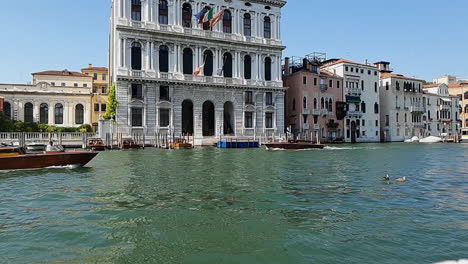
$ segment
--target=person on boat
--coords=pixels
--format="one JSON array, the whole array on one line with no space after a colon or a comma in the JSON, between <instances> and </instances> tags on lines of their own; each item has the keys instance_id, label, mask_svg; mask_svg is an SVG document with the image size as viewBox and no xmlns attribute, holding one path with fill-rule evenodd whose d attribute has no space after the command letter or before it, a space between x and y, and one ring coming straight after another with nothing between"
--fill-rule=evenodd
<instances>
[{"instance_id":1,"label":"person on boat","mask_svg":"<svg viewBox=\"0 0 468 264\"><path fill-rule=\"evenodd\" d=\"M50 141L48 146L46 148L46 152L63 152L63 148L59 147L61 146L55 145L54 146L53 141Z\"/></svg>"}]
</instances>

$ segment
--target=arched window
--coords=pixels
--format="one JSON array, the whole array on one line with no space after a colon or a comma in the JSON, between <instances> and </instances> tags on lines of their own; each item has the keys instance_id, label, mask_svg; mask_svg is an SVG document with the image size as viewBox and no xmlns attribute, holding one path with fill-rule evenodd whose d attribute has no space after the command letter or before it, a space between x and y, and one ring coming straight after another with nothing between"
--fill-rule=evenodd
<instances>
[{"instance_id":1,"label":"arched window","mask_svg":"<svg viewBox=\"0 0 468 264\"><path fill-rule=\"evenodd\" d=\"M163 45L159 47L159 71L162 72L169 72L169 49L167 46Z\"/></svg>"},{"instance_id":2,"label":"arched window","mask_svg":"<svg viewBox=\"0 0 468 264\"><path fill-rule=\"evenodd\" d=\"M8 102L4 102L3 104L3 108L4 114L7 119L11 119L12 118L11 113L11 104Z\"/></svg>"},{"instance_id":3,"label":"arched window","mask_svg":"<svg viewBox=\"0 0 468 264\"><path fill-rule=\"evenodd\" d=\"M133 42L135 43L132 43L131 54L131 66L133 70L141 70L142 68L142 61L141 44L137 42Z\"/></svg>"},{"instance_id":4,"label":"arched window","mask_svg":"<svg viewBox=\"0 0 468 264\"><path fill-rule=\"evenodd\" d=\"M193 74L193 53L192 49L188 48L185 48L183 51L183 74Z\"/></svg>"},{"instance_id":5,"label":"arched window","mask_svg":"<svg viewBox=\"0 0 468 264\"><path fill-rule=\"evenodd\" d=\"M82 104L77 104L75 108L75 123L78 124L83 124L84 122L84 108Z\"/></svg>"},{"instance_id":6,"label":"arched window","mask_svg":"<svg viewBox=\"0 0 468 264\"><path fill-rule=\"evenodd\" d=\"M361 105L361 109L362 113L366 113L366 106L365 102L362 102Z\"/></svg>"},{"instance_id":7,"label":"arched window","mask_svg":"<svg viewBox=\"0 0 468 264\"><path fill-rule=\"evenodd\" d=\"M314 98L313 105L314 109L317 109L317 100L318 99Z\"/></svg>"},{"instance_id":8,"label":"arched window","mask_svg":"<svg viewBox=\"0 0 468 264\"><path fill-rule=\"evenodd\" d=\"M30 123L34 122L33 111L33 104L31 103L26 103L24 107L24 122L30 122Z\"/></svg>"},{"instance_id":9,"label":"arched window","mask_svg":"<svg viewBox=\"0 0 468 264\"><path fill-rule=\"evenodd\" d=\"M271 38L271 21L269 17L267 15L264 19L264 38L269 39Z\"/></svg>"},{"instance_id":10,"label":"arched window","mask_svg":"<svg viewBox=\"0 0 468 264\"><path fill-rule=\"evenodd\" d=\"M223 63L224 61L223 67L224 77L231 78L233 77L233 59L232 54L227 52L227 53L224 54L223 59Z\"/></svg>"},{"instance_id":11,"label":"arched window","mask_svg":"<svg viewBox=\"0 0 468 264\"><path fill-rule=\"evenodd\" d=\"M396 121L398 124L399 120L399 113L396 113Z\"/></svg>"},{"instance_id":12,"label":"arched window","mask_svg":"<svg viewBox=\"0 0 468 264\"><path fill-rule=\"evenodd\" d=\"M377 82L374 83L374 89L376 93L378 89L377 85L378 86Z\"/></svg>"},{"instance_id":13,"label":"arched window","mask_svg":"<svg viewBox=\"0 0 468 264\"><path fill-rule=\"evenodd\" d=\"M364 80L361 80L361 88L363 92L364 90Z\"/></svg>"},{"instance_id":14,"label":"arched window","mask_svg":"<svg viewBox=\"0 0 468 264\"><path fill-rule=\"evenodd\" d=\"M333 102L331 98L329 100L329 107L328 111L331 112L333 111Z\"/></svg>"},{"instance_id":15,"label":"arched window","mask_svg":"<svg viewBox=\"0 0 468 264\"><path fill-rule=\"evenodd\" d=\"M252 77L252 61L251 56L247 55L244 58L244 78L248 80L250 80Z\"/></svg>"},{"instance_id":16,"label":"arched window","mask_svg":"<svg viewBox=\"0 0 468 264\"><path fill-rule=\"evenodd\" d=\"M251 15L249 13L245 13L247 14L244 14L243 25L244 36L251 36L251 26L252 24L251 19Z\"/></svg>"},{"instance_id":17,"label":"arched window","mask_svg":"<svg viewBox=\"0 0 468 264\"><path fill-rule=\"evenodd\" d=\"M306 109L307 107L307 99L304 95L303 100L303 108Z\"/></svg>"},{"instance_id":18,"label":"arched window","mask_svg":"<svg viewBox=\"0 0 468 264\"><path fill-rule=\"evenodd\" d=\"M168 5L167 0L160 0L159 3L159 23L162 24L167 25L168 23Z\"/></svg>"},{"instance_id":19,"label":"arched window","mask_svg":"<svg viewBox=\"0 0 468 264\"><path fill-rule=\"evenodd\" d=\"M63 124L63 114L64 112L63 105L59 103L55 105L55 124Z\"/></svg>"},{"instance_id":20,"label":"arched window","mask_svg":"<svg viewBox=\"0 0 468 264\"><path fill-rule=\"evenodd\" d=\"M188 3L184 3L182 9L182 26L184 27L191 28L192 26L192 8L190 4Z\"/></svg>"},{"instance_id":21,"label":"arched window","mask_svg":"<svg viewBox=\"0 0 468 264\"><path fill-rule=\"evenodd\" d=\"M374 113L377 114L379 113L379 107L378 103L375 103L374 106Z\"/></svg>"},{"instance_id":22,"label":"arched window","mask_svg":"<svg viewBox=\"0 0 468 264\"><path fill-rule=\"evenodd\" d=\"M131 8L131 16L132 20L137 21L141 21L141 0L131 0L132 3Z\"/></svg>"},{"instance_id":23,"label":"arched window","mask_svg":"<svg viewBox=\"0 0 468 264\"><path fill-rule=\"evenodd\" d=\"M329 108L329 104L328 100L325 100L325 109L328 110Z\"/></svg>"},{"instance_id":24,"label":"arched window","mask_svg":"<svg viewBox=\"0 0 468 264\"><path fill-rule=\"evenodd\" d=\"M48 104L44 103L43 102L40 106L40 123L44 124L48 124L48 117L49 111Z\"/></svg>"},{"instance_id":25,"label":"arched window","mask_svg":"<svg viewBox=\"0 0 468 264\"><path fill-rule=\"evenodd\" d=\"M325 107L324 99L322 96L321 101L321 109L324 109Z\"/></svg>"},{"instance_id":26,"label":"arched window","mask_svg":"<svg viewBox=\"0 0 468 264\"><path fill-rule=\"evenodd\" d=\"M266 59L265 57L265 80L267 81L271 81L272 77L272 62L271 58L267 57Z\"/></svg>"},{"instance_id":27,"label":"arched window","mask_svg":"<svg viewBox=\"0 0 468 264\"><path fill-rule=\"evenodd\" d=\"M204 53L204 75L207 76L213 76L213 60L214 60L212 51L208 50L207 49Z\"/></svg>"},{"instance_id":28,"label":"arched window","mask_svg":"<svg viewBox=\"0 0 468 264\"><path fill-rule=\"evenodd\" d=\"M223 32L226 33L232 33L232 16L230 11L229 10L225 10L223 17Z\"/></svg>"},{"instance_id":29,"label":"arched window","mask_svg":"<svg viewBox=\"0 0 468 264\"><path fill-rule=\"evenodd\" d=\"M405 124L407 121L407 115L405 112L404 119ZM429 118L430 120L430 114L428 114Z\"/></svg>"}]
</instances>

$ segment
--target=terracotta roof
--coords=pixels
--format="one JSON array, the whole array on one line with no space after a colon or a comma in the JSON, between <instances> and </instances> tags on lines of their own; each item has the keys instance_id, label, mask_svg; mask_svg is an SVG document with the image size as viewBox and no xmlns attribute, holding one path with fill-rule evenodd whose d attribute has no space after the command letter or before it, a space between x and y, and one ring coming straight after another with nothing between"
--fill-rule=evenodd
<instances>
[{"instance_id":1,"label":"terracotta roof","mask_svg":"<svg viewBox=\"0 0 468 264\"><path fill-rule=\"evenodd\" d=\"M381 79L390 78L396 78L412 80L419 81L424 81L422 80L410 77L405 76L400 74L388 73L382 73L381 75Z\"/></svg>"},{"instance_id":2,"label":"terracotta roof","mask_svg":"<svg viewBox=\"0 0 468 264\"><path fill-rule=\"evenodd\" d=\"M35 75L42 75L59 76L63 76L80 77L90 77L90 76L83 74L79 72L74 72L66 70L62 70L64 71L45 71L31 74L34 76Z\"/></svg>"},{"instance_id":3,"label":"terracotta roof","mask_svg":"<svg viewBox=\"0 0 468 264\"><path fill-rule=\"evenodd\" d=\"M438 87L443 84L432 83L431 84L427 84L422 87L425 88L433 88Z\"/></svg>"},{"instance_id":4,"label":"terracotta roof","mask_svg":"<svg viewBox=\"0 0 468 264\"><path fill-rule=\"evenodd\" d=\"M344 63L353 64L363 66L371 67L376 68L375 66L368 64L370 65L368 65L361 63L356 62L342 58L340 58L335 61L328 64L326 64L323 66L324 68L339 64Z\"/></svg>"},{"instance_id":5,"label":"terracotta roof","mask_svg":"<svg viewBox=\"0 0 468 264\"><path fill-rule=\"evenodd\" d=\"M450 84L448 85L450 89L451 88L458 88L468 86L468 83L458 83L454 84Z\"/></svg>"},{"instance_id":6,"label":"terracotta roof","mask_svg":"<svg viewBox=\"0 0 468 264\"><path fill-rule=\"evenodd\" d=\"M338 76L337 75L332 73L332 72L322 69L320 71L321 76L322 75L326 75L331 77L342 78Z\"/></svg>"},{"instance_id":7,"label":"terracotta roof","mask_svg":"<svg viewBox=\"0 0 468 264\"><path fill-rule=\"evenodd\" d=\"M81 69L83 71L108 71L108 68L104 67L90 67Z\"/></svg>"}]
</instances>

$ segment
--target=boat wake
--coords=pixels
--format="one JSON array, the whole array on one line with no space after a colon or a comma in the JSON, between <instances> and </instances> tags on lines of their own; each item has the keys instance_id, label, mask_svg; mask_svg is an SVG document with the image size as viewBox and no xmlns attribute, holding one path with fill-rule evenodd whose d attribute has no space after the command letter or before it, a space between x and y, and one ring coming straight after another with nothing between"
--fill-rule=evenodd
<instances>
[{"instance_id":1,"label":"boat wake","mask_svg":"<svg viewBox=\"0 0 468 264\"><path fill-rule=\"evenodd\" d=\"M327 150L360 150L358 149L372 150L379 149L379 147L339 147L329 146L325 146L324 149Z\"/></svg>"}]
</instances>

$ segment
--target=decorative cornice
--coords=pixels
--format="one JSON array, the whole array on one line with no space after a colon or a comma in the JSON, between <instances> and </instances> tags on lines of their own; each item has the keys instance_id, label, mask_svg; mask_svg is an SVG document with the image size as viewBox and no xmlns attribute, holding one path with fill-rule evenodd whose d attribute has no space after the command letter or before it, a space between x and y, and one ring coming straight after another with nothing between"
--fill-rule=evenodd
<instances>
[{"instance_id":1,"label":"decorative cornice","mask_svg":"<svg viewBox=\"0 0 468 264\"><path fill-rule=\"evenodd\" d=\"M204 83L188 81L178 80L154 79L156 78L144 78L125 76L117 76L118 81L138 82L153 83L157 83L173 85L188 85L192 87L214 87L218 88L237 89L241 89L243 90L248 89L257 90L280 91L285 91L288 89L284 87L274 87L262 86L250 85L228 84Z\"/></svg>"},{"instance_id":2,"label":"decorative cornice","mask_svg":"<svg viewBox=\"0 0 468 264\"><path fill-rule=\"evenodd\" d=\"M250 2L258 3L263 4L267 4L282 8L283 7L286 5L287 1L285 0L250 0Z\"/></svg>"}]
</instances>

